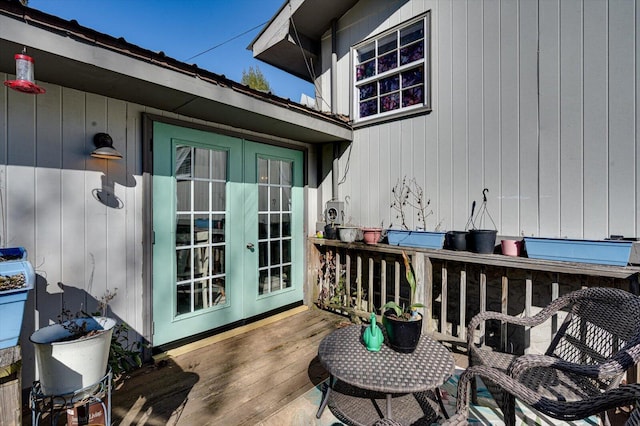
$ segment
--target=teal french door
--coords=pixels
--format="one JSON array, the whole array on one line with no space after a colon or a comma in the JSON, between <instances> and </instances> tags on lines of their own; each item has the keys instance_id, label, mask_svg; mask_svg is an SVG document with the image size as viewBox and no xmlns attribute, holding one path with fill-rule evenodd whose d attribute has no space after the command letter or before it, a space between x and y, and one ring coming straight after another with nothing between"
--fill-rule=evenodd
<instances>
[{"instance_id":1,"label":"teal french door","mask_svg":"<svg viewBox=\"0 0 640 426\"><path fill-rule=\"evenodd\" d=\"M154 346L182 339L267 312L303 300L303 154L299 151L262 144L238 138L160 123L154 123L153 160L153 304Z\"/></svg>"}]
</instances>

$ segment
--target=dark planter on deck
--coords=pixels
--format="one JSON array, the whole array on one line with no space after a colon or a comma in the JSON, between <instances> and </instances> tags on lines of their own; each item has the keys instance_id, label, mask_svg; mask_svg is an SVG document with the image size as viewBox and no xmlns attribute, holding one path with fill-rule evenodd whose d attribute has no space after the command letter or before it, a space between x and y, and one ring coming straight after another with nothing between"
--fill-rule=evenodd
<instances>
[{"instance_id":1,"label":"dark planter on deck","mask_svg":"<svg viewBox=\"0 0 640 426\"><path fill-rule=\"evenodd\" d=\"M411 353L416 349L421 335L422 325L422 315L419 320L408 321L404 320L399 320L393 316L388 316L386 312L383 316L383 324L387 333L388 343L391 348L399 352L406 353Z\"/></svg>"}]
</instances>

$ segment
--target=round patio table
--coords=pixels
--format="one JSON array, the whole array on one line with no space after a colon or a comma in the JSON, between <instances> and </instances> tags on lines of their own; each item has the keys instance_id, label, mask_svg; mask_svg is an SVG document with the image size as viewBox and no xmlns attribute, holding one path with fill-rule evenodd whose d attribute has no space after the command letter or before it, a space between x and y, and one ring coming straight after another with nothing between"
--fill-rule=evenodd
<instances>
[{"instance_id":1,"label":"round patio table","mask_svg":"<svg viewBox=\"0 0 640 426\"><path fill-rule=\"evenodd\" d=\"M369 421L385 417L391 419L395 410L398 416L410 417L412 423L418 418L425 416L426 394L434 393L441 410L446 416L438 387L446 382L453 374L455 367L453 356L443 345L428 336L422 336L415 351L411 353L399 353L384 344L379 352L372 352L367 350L362 340L362 334L366 326L352 325L335 331L324 338L319 347L318 356L321 363L330 374L329 385L317 414L318 419L328 403L335 416L348 423L355 424L373 424ZM386 416L382 413L377 400L386 401ZM421 410L422 415L409 413L409 404ZM357 420L363 415L363 420Z\"/></svg>"}]
</instances>

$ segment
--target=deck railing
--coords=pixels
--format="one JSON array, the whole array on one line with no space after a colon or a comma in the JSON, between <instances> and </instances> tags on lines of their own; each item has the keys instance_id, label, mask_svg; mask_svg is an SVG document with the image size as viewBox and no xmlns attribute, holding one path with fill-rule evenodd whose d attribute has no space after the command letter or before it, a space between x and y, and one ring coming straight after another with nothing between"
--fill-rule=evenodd
<instances>
[{"instance_id":1,"label":"deck railing","mask_svg":"<svg viewBox=\"0 0 640 426\"><path fill-rule=\"evenodd\" d=\"M466 346L466 326L474 314L488 310L499 311L513 315L532 315L561 295L582 287L599 286L622 288L638 294L640 268L631 266L623 267L579 263L548 261L494 254L479 254L446 250L434 250L392 246L385 244L369 245L314 238L309 238L308 278L310 299L321 307L346 313L355 319L368 319L371 311L380 314L379 309L386 301L393 300L400 304L409 302L409 287L406 282L402 257L403 249L411 258L417 282L416 300L425 304L423 330L443 341L462 347ZM550 325L533 335L525 328L489 323L487 330L481 329L479 343L492 345L501 350L516 353L544 350L562 318L554 318Z\"/></svg>"}]
</instances>

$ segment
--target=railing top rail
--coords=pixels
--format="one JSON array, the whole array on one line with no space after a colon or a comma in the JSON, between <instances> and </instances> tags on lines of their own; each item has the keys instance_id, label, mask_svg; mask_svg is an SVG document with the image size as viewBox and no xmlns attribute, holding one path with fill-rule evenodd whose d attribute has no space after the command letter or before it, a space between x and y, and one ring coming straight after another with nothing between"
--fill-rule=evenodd
<instances>
[{"instance_id":1,"label":"railing top rail","mask_svg":"<svg viewBox=\"0 0 640 426\"><path fill-rule=\"evenodd\" d=\"M380 244L370 245L358 242L350 243L321 238L309 237L309 241L318 246L324 246L341 247L349 249L379 253L401 255L402 251L412 254L419 252L425 253L427 257L434 259L465 263L520 269L570 274L578 274L590 276L598 276L625 279L629 279L640 274L640 266L616 266L571 262L534 259L523 257L515 257L498 254L481 254L464 251L455 251L443 249L426 249L410 247L393 246L386 244Z\"/></svg>"}]
</instances>

